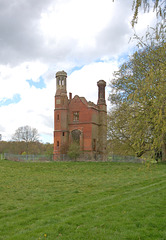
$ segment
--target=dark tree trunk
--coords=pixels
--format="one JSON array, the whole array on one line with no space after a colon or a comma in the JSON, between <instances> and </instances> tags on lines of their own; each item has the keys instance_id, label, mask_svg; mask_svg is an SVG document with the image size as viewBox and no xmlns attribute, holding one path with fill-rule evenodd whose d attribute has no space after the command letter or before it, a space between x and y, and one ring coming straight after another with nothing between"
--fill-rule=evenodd
<instances>
[{"instance_id":1,"label":"dark tree trunk","mask_svg":"<svg viewBox=\"0 0 166 240\"><path fill-rule=\"evenodd\" d=\"M165 162L166 162L166 132L164 135L163 133L163 137L162 150L162 161Z\"/></svg>"}]
</instances>

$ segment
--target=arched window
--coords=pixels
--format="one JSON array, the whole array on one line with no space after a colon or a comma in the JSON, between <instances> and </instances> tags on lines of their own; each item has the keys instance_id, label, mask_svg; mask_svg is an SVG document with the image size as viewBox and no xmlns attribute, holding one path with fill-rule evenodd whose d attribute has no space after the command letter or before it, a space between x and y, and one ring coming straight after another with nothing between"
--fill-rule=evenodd
<instances>
[{"instance_id":1,"label":"arched window","mask_svg":"<svg viewBox=\"0 0 166 240\"><path fill-rule=\"evenodd\" d=\"M77 129L73 130L71 133L73 142L75 142L79 144L80 144L80 139L81 131Z\"/></svg>"},{"instance_id":2,"label":"arched window","mask_svg":"<svg viewBox=\"0 0 166 240\"><path fill-rule=\"evenodd\" d=\"M57 147L59 147L59 141L57 141Z\"/></svg>"}]
</instances>

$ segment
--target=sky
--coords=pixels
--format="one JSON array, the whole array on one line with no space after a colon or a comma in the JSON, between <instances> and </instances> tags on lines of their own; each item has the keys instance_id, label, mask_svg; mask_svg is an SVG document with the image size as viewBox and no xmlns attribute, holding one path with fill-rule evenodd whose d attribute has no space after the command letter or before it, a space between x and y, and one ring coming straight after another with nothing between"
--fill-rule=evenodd
<instances>
[{"instance_id":1,"label":"sky","mask_svg":"<svg viewBox=\"0 0 166 240\"><path fill-rule=\"evenodd\" d=\"M57 71L63 70L67 72L67 93L72 92L72 95L78 95L96 103L98 94L97 83L101 79L105 80L107 84L106 91L106 96L108 111L111 105L107 99L110 91L109 83L113 78L113 72L117 70L124 61L135 51L136 42L128 40L133 36L134 32L131 26L132 14L132 0L89 0L0 0L0 132L3 141L10 141L12 136L19 127L27 125L37 129L40 136L39 141L53 143L54 109L54 98L56 90L56 84L55 75ZM153 25L155 17L155 12L145 13L141 12L139 16L139 21L135 28L136 33L140 36L145 33L147 25Z\"/></svg>"}]
</instances>

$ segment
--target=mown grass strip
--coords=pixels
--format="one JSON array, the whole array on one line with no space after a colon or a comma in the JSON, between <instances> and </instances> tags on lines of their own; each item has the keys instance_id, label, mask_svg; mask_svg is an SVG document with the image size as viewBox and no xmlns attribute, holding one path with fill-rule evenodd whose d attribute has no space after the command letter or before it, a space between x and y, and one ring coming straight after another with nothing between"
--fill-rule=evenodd
<instances>
[{"instance_id":1,"label":"mown grass strip","mask_svg":"<svg viewBox=\"0 0 166 240\"><path fill-rule=\"evenodd\" d=\"M166 205L165 198L166 193L165 182L166 171L165 170L165 165L155 165L147 166L143 164L97 163L18 163L4 161L0 161L0 177L1 187L0 204L0 230L1 232L0 239L23 239L27 240L32 239L108 239L166 239L166 234L165 225L166 219L164 211Z\"/></svg>"}]
</instances>

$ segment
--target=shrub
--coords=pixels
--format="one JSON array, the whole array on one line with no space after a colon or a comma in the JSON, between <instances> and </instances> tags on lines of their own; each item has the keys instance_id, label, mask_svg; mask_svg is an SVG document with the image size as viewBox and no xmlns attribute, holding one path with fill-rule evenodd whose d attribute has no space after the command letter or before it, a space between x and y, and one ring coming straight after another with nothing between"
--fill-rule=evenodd
<instances>
[{"instance_id":1,"label":"shrub","mask_svg":"<svg viewBox=\"0 0 166 240\"><path fill-rule=\"evenodd\" d=\"M75 160L79 157L81 153L80 149L80 145L78 143L74 142L75 143L72 143L69 147L68 153L67 153L70 158Z\"/></svg>"}]
</instances>

